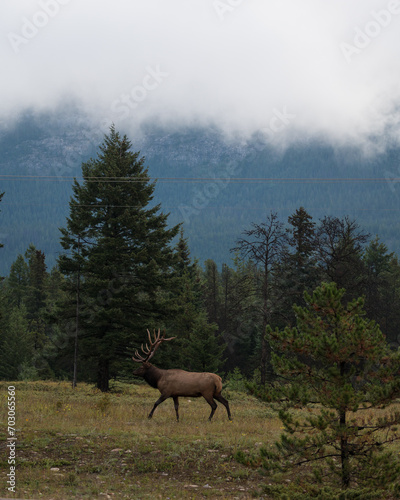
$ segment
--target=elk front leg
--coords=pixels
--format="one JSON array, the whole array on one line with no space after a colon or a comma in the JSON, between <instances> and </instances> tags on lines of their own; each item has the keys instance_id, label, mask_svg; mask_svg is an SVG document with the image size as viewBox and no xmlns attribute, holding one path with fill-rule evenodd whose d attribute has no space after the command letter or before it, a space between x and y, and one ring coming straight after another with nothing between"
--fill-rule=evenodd
<instances>
[{"instance_id":1,"label":"elk front leg","mask_svg":"<svg viewBox=\"0 0 400 500\"><path fill-rule=\"evenodd\" d=\"M179 422L179 411L178 413L179 407L179 402L178 397L175 396L174 398L173 396L174 406L176 414L177 421Z\"/></svg>"},{"instance_id":2,"label":"elk front leg","mask_svg":"<svg viewBox=\"0 0 400 500\"><path fill-rule=\"evenodd\" d=\"M151 419L155 410L159 404L160 404L167 399L167 396L161 395L160 397L155 403L149 415L148 416L149 419Z\"/></svg>"}]
</instances>

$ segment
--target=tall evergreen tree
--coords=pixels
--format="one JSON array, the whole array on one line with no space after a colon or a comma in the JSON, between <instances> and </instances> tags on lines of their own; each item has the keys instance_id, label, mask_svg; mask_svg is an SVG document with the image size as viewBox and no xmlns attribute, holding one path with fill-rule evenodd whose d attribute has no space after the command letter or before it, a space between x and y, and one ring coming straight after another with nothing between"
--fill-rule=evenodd
<instances>
[{"instance_id":1,"label":"tall evergreen tree","mask_svg":"<svg viewBox=\"0 0 400 500\"><path fill-rule=\"evenodd\" d=\"M0 194L0 202L1 202L3 197L5 193L3 192L1 193ZM0 241L0 248L2 248L4 246Z\"/></svg>"},{"instance_id":2,"label":"tall evergreen tree","mask_svg":"<svg viewBox=\"0 0 400 500\"><path fill-rule=\"evenodd\" d=\"M289 231L290 235L289 241L289 245L293 247L295 251L293 256L299 269L300 268L304 267L314 250L315 228L315 224L312 220L312 218L304 208L305 207L301 207L295 211L295 213L288 217L288 221L291 227Z\"/></svg>"},{"instance_id":3,"label":"tall evergreen tree","mask_svg":"<svg viewBox=\"0 0 400 500\"><path fill-rule=\"evenodd\" d=\"M204 282L204 296L205 304L208 316L210 322L218 323L220 302L221 302L221 291L220 277L216 263L213 260L209 259L205 261Z\"/></svg>"},{"instance_id":4,"label":"tall evergreen tree","mask_svg":"<svg viewBox=\"0 0 400 500\"><path fill-rule=\"evenodd\" d=\"M383 309L384 314L380 321L381 321L383 330L391 346L396 349L400 347L400 286L400 263L397 256L393 256L390 262L389 270L385 272L384 281L384 286L382 286L382 295L384 307Z\"/></svg>"},{"instance_id":5,"label":"tall evergreen tree","mask_svg":"<svg viewBox=\"0 0 400 500\"><path fill-rule=\"evenodd\" d=\"M48 319L48 314L54 307L55 295L59 294L59 283L54 283L49 287L51 280L46 270L45 255L31 244L25 253L25 260L23 255L19 255L11 267L10 272L4 283L4 298L8 307L6 318L6 327L4 331L4 338L8 338L7 342L9 346L13 327L18 333L18 337L21 343L21 349L17 352L24 353L10 359L8 366L14 363L14 370L18 371L19 376L37 376L48 377L55 374L49 370L47 358L43 355L50 342L51 330ZM54 296L48 301L49 291ZM23 368L19 369L22 362ZM56 274L61 275L57 270Z\"/></svg>"},{"instance_id":6,"label":"tall evergreen tree","mask_svg":"<svg viewBox=\"0 0 400 500\"><path fill-rule=\"evenodd\" d=\"M314 253L315 247L315 224L312 218L304 208L300 207L295 213L288 217L289 226L288 230L288 243L292 250L286 254L275 274L277 291L281 290L278 299L279 307L275 326L284 326L289 323L293 324L295 319L292 306L296 304L300 305L303 304L303 294L305 290L310 291L316 287L319 281L319 274L316 268L316 261Z\"/></svg>"},{"instance_id":7,"label":"tall evergreen tree","mask_svg":"<svg viewBox=\"0 0 400 500\"><path fill-rule=\"evenodd\" d=\"M159 354L160 364L165 367L172 367L176 368L189 369L189 363L186 352L187 347L191 333L198 317L204 309L201 288L200 270L196 261L192 262L187 240L184 236L183 230L181 228L178 241L175 246L175 262L173 274L173 284L171 294L172 307L166 325L177 338L174 343L167 343L164 348Z\"/></svg>"},{"instance_id":8,"label":"tall evergreen tree","mask_svg":"<svg viewBox=\"0 0 400 500\"><path fill-rule=\"evenodd\" d=\"M20 376L24 365L32 365L32 357L34 352L33 347L33 341L32 337L28 331L28 327L25 308L23 306L20 308L14 308L7 314L7 318L0 319L0 328L3 330L0 339L0 378L8 380L17 380Z\"/></svg>"},{"instance_id":9,"label":"tall evergreen tree","mask_svg":"<svg viewBox=\"0 0 400 500\"><path fill-rule=\"evenodd\" d=\"M192 370L203 371L217 371L222 367L223 361L222 353L226 348L222 337L218 331L218 325L211 321L205 306L206 298L204 294L204 284L201 279L201 272L196 261L192 262L187 242L181 229L179 239L175 248L176 260L172 298L174 305L173 314L166 325L178 336L176 345L167 346L161 355L165 355L164 360L161 356L161 362L164 366L171 363L176 367Z\"/></svg>"},{"instance_id":10,"label":"tall evergreen tree","mask_svg":"<svg viewBox=\"0 0 400 500\"><path fill-rule=\"evenodd\" d=\"M201 312L195 319L187 344L185 351L187 358L190 370L204 372L218 372L223 363L223 353L225 349L225 345L221 345L216 334L218 327L215 323L208 323L206 312Z\"/></svg>"},{"instance_id":11,"label":"tall evergreen tree","mask_svg":"<svg viewBox=\"0 0 400 500\"><path fill-rule=\"evenodd\" d=\"M0 203L4 195L4 191L3 193L0 193ZM0 241L0 249L4 246ZM1 282L3 278L0 276L0 282Z\"/></svg>"},{"instance_id":12,"label":"tall evergreen tree","mask_svg":"<svg viewBox=\"0 0 400 500\"><path fill-rule=\"evenodd\" d=\"M26 299L29 281L29 269L28 265L25 261L23 256L20 254L15 261L11 266L10 272L8 277L6 281L7 290L8 294L8 300L11 306L21 307L22 304L26 302Z\"/></svg>"},{"instance_id":13,"label":"tall evergreen tree","mask_svg":"<svg viewBox=\"0 0 400 500\"><path fill-rule=\"evenodd\" d=\"M176 274L180 277L184 275L185 273L189 274L190 278L198 278L198 265L197 261L192 262L189 248L187 238L184 237L184 232L181 226L179 233L179 237L178 241L175 246L176 258Z\"/></svg>"},{"instance_id":14,"label":"tall evergreen tree","mask_svg":"<svg viewBox=\"0 0 400 500\"><path fill-rule=\"evenodd\" d=\"M131 152L131 142L111 127L109 135L105 137L97 158L91 159L82 165L83 182L74 181L67 227L62 229L61 243L66 252L59 259L60 270L69 278L70 297L76 298L76 280L78 271L81 278L79 323L82 334L79 340L79 354L96 367L97 387L103 391L108 391L110 377L118 368L118 355L131 343L141 341L146 328L157 325L167 316L168 302L162 292L169 287L174 256L170 243L180 227L167 228L167 215L160 212L160 205L152 205L155 183L151 181L139 152ZM64 307L73 322L76 318L72 300Z\"/></svg>"},{"instance_id":15,"label":"tall evergreen tree","mask_svg":"<svg viewBox=\"0 0 400 500\"><path fill-rule=\"evenodd\" d=\"M386 314L387 296L385 290L388 286L387 280L388 274L394 254L390 254L385 244L379 241L377 236L366 248L363 256L363 260L366 270L365 297L366 301L365 306L368 316L378 322L386 334L386 323L385 318Z\"/></svg>"},{"instance_id":16,"label":"tall evergreen tree","mask_svg":"<svg viewBox=\"0 0 400 500\"><path fill-rule=\"evenodd\" d=\"M29 330L32 334L34 341L34 346L35 350L42 348L45 341L45 322L44 317L47 293L46 288L47 274L45 260L45 256L43 252L36 249L34 245L30 245L25 255L28 261L28 282L26 298L27 317L29 324Z\"/></svg>"}]
</instances>

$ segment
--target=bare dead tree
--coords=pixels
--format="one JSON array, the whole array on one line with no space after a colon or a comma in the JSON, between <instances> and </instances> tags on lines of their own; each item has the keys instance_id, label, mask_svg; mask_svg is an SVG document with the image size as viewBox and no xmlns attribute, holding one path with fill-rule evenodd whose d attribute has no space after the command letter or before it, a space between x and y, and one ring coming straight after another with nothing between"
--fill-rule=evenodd
<instances>
[{"instance_id":1,"label":"bare dead tree","mask_svg":"<svg viewBox=\"0 0 400 500\"><path fill-rule=\"evenodd\" d=\"M278 220L277 213L271 212L266 222L259 224L252 223L252 229L243 231L243 237L238 240L236 246L230 251L238 252L242 259L251 259L262 271L262 328L261 351L261 383L266 384L267 365L270 355L270 351L268 343L265 337L266 327L269 323L271 318L271 286L270 284L271 272L274 266L279 263L287 252L288 244L288 237L287 233L284 229L283 223Z\"/></svg>"},{"instance_id":2,"label":"bare dead tree","mask_svg":"<svg viewBox=\"0 0 400 500\"><path fill-rule=\"evenodd\" d=\"M321 220L316 232L315 243L315 249L322 273L326 276L324 277L337 284L339 288L345 288L350 294L354 293L359 294L360 290L356 290L360 286L364 275L363 270L363 264L361 258L365 243L369 240L369 234L362 231L357 223L346 216L341 219L335 217L327 216Z\"/></svg>"}]
</instances>

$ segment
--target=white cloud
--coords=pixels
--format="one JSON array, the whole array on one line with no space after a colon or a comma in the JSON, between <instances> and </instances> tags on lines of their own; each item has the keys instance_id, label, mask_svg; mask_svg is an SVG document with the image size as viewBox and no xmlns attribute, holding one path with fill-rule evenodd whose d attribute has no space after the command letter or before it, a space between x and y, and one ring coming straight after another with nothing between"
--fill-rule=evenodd
<instances>
[{"instance_id":1,"label":"white cloud","mask_svg":"<svg viewBox=\"0 0 400 500\"><path fill-rule=\"evenodd\" d=\"M39 109L51 109L67 97L76 97L96 121L106 118L124 126L135 125L148 118L174 122L215 122L229 131L237 130L249 133L268 127L275 111L285 109L295 117L281 135L327 136L336 141L363 141L367 136L396 133L400 95L398 53L400 37L400 0L302 0L222 0L218 3L214 0L119 0L113 3L103 0L52 0L26 1L2 0L0 8L0 27L3 34L0 44L0 56L3 63L1 117L3 121L29 106ZM143 87L149 68L169 75L140 95L139 87ZM127 98L131 96L128 117L115 110L115 103Z\"/></svg>"}]
</instances>

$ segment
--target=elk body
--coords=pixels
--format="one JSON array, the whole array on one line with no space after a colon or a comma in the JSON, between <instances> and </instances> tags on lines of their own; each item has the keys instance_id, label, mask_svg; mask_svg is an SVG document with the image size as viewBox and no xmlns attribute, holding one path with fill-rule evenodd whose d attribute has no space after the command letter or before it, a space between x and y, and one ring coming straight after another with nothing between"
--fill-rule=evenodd
<instances>
[{"instance_id":1,"label":"elk body","mask_svg":"<svg viewBox=\"0 0 400 500\"><path fill-rule=\"evenodd\" d=\"M173 398L177 421L179 421L179 397L204 397L211 407L211 413L209 418L210 422L217 408L216 400L223 404L226 408L229 420L231 420L230 408L227 400L221 395L222 387L222 378L215 374L205 372L201 373L189 372L178 369L160 369L148 362L162 342L171 340L176 337L166 339L164 334L161 338L159 329L157 336L154 331L154 339L152 339L149 330L147 330L150 344L141 349L146 357L141 356L136 349L135 356L131 358L136 362L141 363L141 367L133 372L134 375L143 377L149 385L159 390L161 395L154 405L147 418L152 418L154 412L158 405L169 398Z\"/></svg>"}]
</instances>

